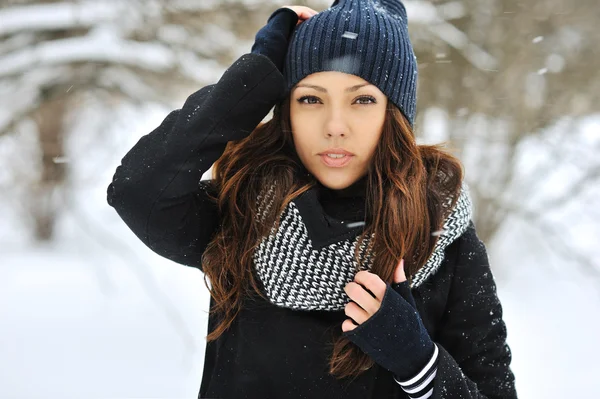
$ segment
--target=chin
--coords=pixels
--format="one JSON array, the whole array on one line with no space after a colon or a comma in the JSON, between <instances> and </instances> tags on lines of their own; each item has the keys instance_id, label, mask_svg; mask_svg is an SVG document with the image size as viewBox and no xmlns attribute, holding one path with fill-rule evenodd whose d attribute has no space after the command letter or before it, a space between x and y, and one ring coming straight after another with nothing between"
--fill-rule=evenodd
<instances>
[{"instance_id":1,"label":"chin","mask_svg":"<svg viewBox=\"0 0 600 399\"><path fill-rule=\"evenodd\" d=\"M348 187L354 183L358 178L346 175L347 176L337 176L330 174L325 175L321 174L315 174L316 179L324 186L330 189L336 190L340 190Z\"/></svg>"}]
</instances>

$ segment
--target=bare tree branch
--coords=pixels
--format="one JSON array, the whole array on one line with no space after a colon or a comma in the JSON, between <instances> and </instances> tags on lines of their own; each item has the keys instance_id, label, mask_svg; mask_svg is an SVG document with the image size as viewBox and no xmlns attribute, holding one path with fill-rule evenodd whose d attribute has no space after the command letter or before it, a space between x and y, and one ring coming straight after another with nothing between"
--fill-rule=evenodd
<instances>
[{"instance_id":1,"label":"bare tree branch","mask_svg":"<svg viewBox=\"0 0 600 399\"><path fill-rule=\"evenodd\" d=\"M127 8L125 2L118 2L108 7L105 2L86 2L76 3L61 2L46 4L27 4L0 9L0 36L8 35L26 31L53 31L86 28L105 22L114 20L123 15Z\"/></svg>"}]
</instances>

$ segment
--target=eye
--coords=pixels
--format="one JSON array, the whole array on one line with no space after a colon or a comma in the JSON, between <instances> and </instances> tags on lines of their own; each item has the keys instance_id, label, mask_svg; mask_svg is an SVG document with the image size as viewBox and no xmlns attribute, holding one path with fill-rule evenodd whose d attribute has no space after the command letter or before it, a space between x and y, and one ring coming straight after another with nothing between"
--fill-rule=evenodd
<instances>
[{"instance_id":1,"label":"eye","mask_svg":"<svg viewBox=\"0 0 600 399\"><path fill-rule=\"evenodd\" d=\"M356 103L363 105L366 105L378 103L374 97L370 96L361 96L355 100L355 104Z\"/></svg>"},{"instance_id":2,"label":"eye","mask_svg":"<svg viewBox=\"0 0 600 399\"><path fill-rule=\"evenodd\" d=\"M320 99L318 97L312 96L302 96L304 97L300 97L297 101L302 104L316 104L320 103Z\"/></svg>"}]
</instances>

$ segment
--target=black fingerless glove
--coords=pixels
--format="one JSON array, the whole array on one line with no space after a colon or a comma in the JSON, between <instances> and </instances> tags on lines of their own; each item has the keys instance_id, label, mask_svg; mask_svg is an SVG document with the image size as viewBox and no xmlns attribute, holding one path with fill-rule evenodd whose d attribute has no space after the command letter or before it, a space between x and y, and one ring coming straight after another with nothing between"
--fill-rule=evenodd
<instances>
[{"instance_id":1,"label":"black fingerless glove","mask_svg":"<svg viewBox=\"0 0 600 399\"><path fill-rule=\"evenodd\" d=\"M378 364L390 371L400 380L408 379L424 368L434 353L435 347L419 315L407 281L399 283L388 284L379 310L363 323L351 331L347 331L342 334L347 337Z\"/></svg>"},{"instance_id":2,"label":"black fingerless glove","mask_svg":"<svg viewBox=\"0 0 600 399\"><path fill-rule=\"evenodd\" d=\"M275 11L269 18L266 25L257 32L251 52L257 54L261 54L267 56L277 67L282 73L289 43L289 39L298 21L298 16L295 11L288 8L282 7Z\"/></svg>"}]
</instances>

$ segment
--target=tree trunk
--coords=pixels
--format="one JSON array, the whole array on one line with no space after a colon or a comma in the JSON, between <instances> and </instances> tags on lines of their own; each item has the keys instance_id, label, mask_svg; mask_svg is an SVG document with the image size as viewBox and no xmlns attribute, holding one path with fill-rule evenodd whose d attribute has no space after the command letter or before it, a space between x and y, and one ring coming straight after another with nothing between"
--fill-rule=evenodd
<instances>
[{"instance_id":1,"label":"tree trunk","mask_svg":"<svg viewBox=\"0 0 600 399\"><path fill-rule=\"evenodd\" d=\"M37 124L40 162L40 174L38 182L32 186L31 194L29 200L31 212L33 219L33 237L38 241L50 241L53 237L56 220L61 207L67 165L65 161L64 134L64 127L63 123L66 107L66 99L62 96L44 101L35 113L35 120Z\"/></svg>"}]
</instances>

